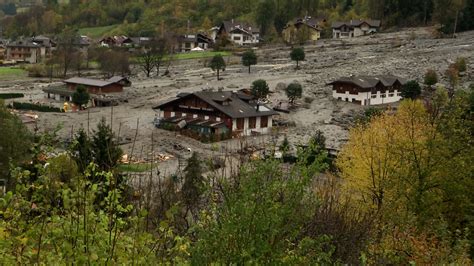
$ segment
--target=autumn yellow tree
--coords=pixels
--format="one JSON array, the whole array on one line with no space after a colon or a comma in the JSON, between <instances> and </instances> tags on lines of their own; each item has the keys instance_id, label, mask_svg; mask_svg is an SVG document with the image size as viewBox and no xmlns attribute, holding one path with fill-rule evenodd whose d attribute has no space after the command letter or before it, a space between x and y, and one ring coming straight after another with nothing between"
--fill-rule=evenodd
<instances>
[{"instance_id":1,"label":"autumn yellow tree","mask_svg":"<svg viewBox=\"0 0 474 266\"><path fill-rule=\"evenodd\" d=\"M466 255L468 246L464 240L466 236L446 230L440 235L438 230L449 226L461 233L464 227L449 220L456 219L449 208L466 209L470 204L460 198L468 198L470 194L455 184L459 183L468 184L469 173L456 168L466 167L467 153L472 152L472 148L452 149L458 146L449 142L457 142L455 138L467 129L452 117L467 117L448 110L446 92L436 95L430 104L417 100L404 100L394 114L387 112L374 118L368 123L358 125L351 130L349 141L341 152L336 163L343 179L342 184L345 192L358 200L358 207L377 214L376 231L369 253L376 264L385 263L405 264L414 261L424 264L432 262L455 263L464 263L469 260ZM447 135L442 127L447 125L453 133ZM396 251L408 249L413 253L400 254ZM436 258L422 255L429 253L438 253ZM465 216L456 218L465 221L470 221ZM450 194L463 194L456 197ZM458 143L469 143L463 140Z\"/></svg>"},{"instance_id":2,"label":"autumn yellow tree","mask_svg":"<svg viewBox=\"0 0 474 266\"><path fill-rule=\"evenodd\" d=\"M379 211L386 205L400 205L409 210L420 211L422 199L426 191L434 189L431 178L431 173L434 169L430 151L432 143L437 137L435 128L430 122L428 114L421 101L403 101L394 115L387 113L373 118L369 124L360 124L351 130L349 141L341 153L337 162L345 182L346 189L356 194L365 203Z\"/></svg>"}]
</instances>

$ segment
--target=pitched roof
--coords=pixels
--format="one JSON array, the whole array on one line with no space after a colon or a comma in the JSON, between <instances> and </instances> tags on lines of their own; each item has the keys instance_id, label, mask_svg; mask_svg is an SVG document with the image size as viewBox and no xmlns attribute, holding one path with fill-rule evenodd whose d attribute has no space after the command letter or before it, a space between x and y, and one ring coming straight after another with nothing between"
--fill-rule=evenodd
<instances>
[{"instance_id":1,"label":"pitched roof","mask_svg":"<svg viewBox=\"0 0 474 266\"><path fill-rule=\"evenodd\" d=\"M310 16L304 16L306 17L298 18L294 19L291 23L288 23L288 25L286 27L292 24L295 25L300 24L304 24L310 27L315 29L320 30L321 24L322 23L326 21L326 19L322 18L314 18Z\"/></svg>"},{"instance_id":2,"label":"pitched roof","mask_svg":"<svg viewBox=\"0 0 474 266\"><path fill-rule=\"evenodd\" d=\"M74 84L78 84L82 85L98 87L102 87L115 83L115 82L101 80L85 78L75 77L73 78L71 78L64 81L65 83Z\"/></svg>"},{"instance_id":3,"label":"pitched roof","mask_svg":"<svg viewBox=\"0 0 474 266\"><path fill-rule=\"evenodd\" d=\"M254 26L248 23L237 21L231 20L233 21L224 21L222 24L222 25L228 33L236 29L239 29L249 34L255 34L260 32L260 29L258 27L254 27Z\"/></svg>"},{"instance_id":4,"label":"pitched roof","mask_svg":"<svg viewBox=\"0 0 474 266\"><path fill-rule=\"evenodd\" d=\"M120 76L114 76L110 78L106 81L110 82L115 83L125 80L127 81L125 82L129 82L129 81L126 77Z\"/></svg>"},{"instance_id":5,"label":"pitched roof","mask_svg":"<svg viewBox=\"0 0 474 266\"><path fill-rule=\"evenodd\" d=\"M332 85L336 83L350 83L355 85L361 88L366 89L372 88L375 87L380 81L385 87L392 86L398 81L402 84L406 84L406 80L402 78L390 75L379 75L377 76L358 76L342 77L328 84L328 85Z\"/></svg>"},{"instance_id":6,"label":"pitched roof","mask_svg":"<svg viewBox=\"0 0 474 266\"><path fill-rule=\"evenodd\" d=\"M182 94L182 97L175 97L161 103L152 109L158 109L163 106L183 98L188 97L192 95L200 99L216 109L232 118L236 118L255 117L262 116L277 115L278 113L264 105L259 105L259 109L257 112L257 104L255 103L247 102L242 99L239 94L231 91L201 91L193 93L186 94ZM226 101L229 104L221 104Z\"/></svg>"},{"instance_id":7,"label":"pitched roof","mask_svg":"<svg viewBox=\"0 0 474 266\"><path fill-rule=\"evenodd\" d=\"M61 86L52 86L50 87L45 88L42 90L46 93L50 93L59 95L64 96L72 96L74 93L75 92Z\"/></svg>"},{"instance_id":8,"label":"pitched roof","mask_svg":"<svg viewBox=\"0 0 474 266\"><path fill-rule=\"evenodd\" d=\"M43 46L37 43L36 43L29 39L19 39L21 40L14 41L7 44L7 47L21 47L38 48Z\"/></svg>"},{"instance_id":9,"label":"pitched roof","mask_svg":"<svg viewBox=\"0 0 474 266\"><path fill-rule=\"evenodd\" d=\"M380 20L362 19L355 19L357 20L352 20L344 22L333 22L332 24L332 28L339 28L345 25L345 26L352 27L358 27L365 23L372 27L377 27L377 28L381 26L381 22Z\"/></svg>"}]
</instances>

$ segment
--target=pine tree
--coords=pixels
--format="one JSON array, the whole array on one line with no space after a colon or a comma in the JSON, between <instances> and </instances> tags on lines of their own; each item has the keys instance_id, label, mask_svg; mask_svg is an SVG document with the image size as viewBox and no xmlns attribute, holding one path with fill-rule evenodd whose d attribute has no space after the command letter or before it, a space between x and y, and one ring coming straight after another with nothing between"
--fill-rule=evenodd
<instances>
[{"instance_id":1,"label":"pine tree","mask_svg":"<svg viewBox=\"0 0 474 266\"><path fill-rule=\"evenodd\" d=\"M110 126L106 124L105 118L103 118L98 125L94 135L92 139L92 148L94 156L95 162L99 167L100 169L108 171L116 167L118 162L122 155L122 151L117 142Z\"/></svg>"},{"instance_id":2,"label":"pine tree","mask_svg":"<svg viewBox=\"0 0 474 266\"><path fill-rule=\"evenodd\" d=\"M212 59L209 65L210 67L213 71L217 71L217 80L220 80L219 74L220 70L225 70L226 65L224 60L222 56L220 54L216 54Z\"/></svg>"},{"instance_id":3,"label":"pine tree","mask_svg":"<svg viewBox=\"0 0 474 266\"><path fill-rule=\"evenodd\" d=\"M194 152L191 157L187 161L187 165L184 170L185 175L184 176L184 181L181 192L183 201L187 208L192 210L194 208L198 205L200 197L203 192L204 188L204 178L202 175L202 170L200 161L196 152Z\"/></svg>"},{"instance_id":4,"label":"pine tree","mask_svg":"<svg viewBox=\"0 0 474 266\"><path fill-rule=\"evenodd\" d=\"M251 70L251 66L257 64L257 57L253 50L247 50L242 56L242 63L243 65L248 67L248 72L250 75Z\"/></svg>"},{"instance_id":5,"label":"pine tree","mask_svg":"<svg viewBox=\"0 0 474 266\"><path fill-rule=\"evenodd\" d=\"M290 54L291 60L296 61L296 69L299 69L299 61L303 61L305 58L305 53L303 49L304 48L294 48L291 52Z\"/></svg>"}]
</instances>

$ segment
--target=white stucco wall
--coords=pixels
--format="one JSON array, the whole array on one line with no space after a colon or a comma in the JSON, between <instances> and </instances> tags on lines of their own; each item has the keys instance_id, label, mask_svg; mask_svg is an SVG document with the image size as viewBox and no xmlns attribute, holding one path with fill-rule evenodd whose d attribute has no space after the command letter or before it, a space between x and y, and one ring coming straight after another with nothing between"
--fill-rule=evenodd
<instances>
[{"instance_id":1,"label":"white stucco wall","mask_svg":"<svg viewBox=\"0 0 474 266\"><path fill-rule=\"evenodd\" d=\"M371 94L371 92L360 92L356 95L357 94L349 94L349 92L343 93L339 93L335 90L333 90L333 98L337 99L341 98L342 101L352 102L359 101L361 102L361 105L376 105L397 102L401 100L400 92L396 90L394 92L390 92L387 90L384 94L379 91L375 94Z\"/></svg>"}]
</instances>

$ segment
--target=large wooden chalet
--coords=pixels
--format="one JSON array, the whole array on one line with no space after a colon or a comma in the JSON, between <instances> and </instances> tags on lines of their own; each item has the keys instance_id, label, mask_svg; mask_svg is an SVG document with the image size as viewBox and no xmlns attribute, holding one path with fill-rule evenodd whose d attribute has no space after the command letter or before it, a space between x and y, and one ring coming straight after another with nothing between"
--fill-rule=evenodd
<instances>
[{"instance_id":1,"label":"large wooden chalet","mask_svg":"<svg viewBox=\"0 0 474 266\"><path fill-rule=\"evenodd\" d=\"M241 92L223 91L201 91L193 93L182 93L154 107L158 114L158 123L161 125L170 125L184 129L188 129L193 131L200 135L213 135L220 136L224 135L229 137L248 136L254 134L268 134L272 127L273 116L279 114L266 106L257 103L252 96Z\"/></svg>"},{"instance_id":2,"label":"large wooden chalet","mask_svg":"<svg viewBox=\"0 0 474 266\"><path fill-rule=\"evenodd\" d=\"M333 86L333 97L339 100L365 105L376 105L396 102L401 100L401 87L407 82L403 79L395 76L387 75L383 75L379 76L357 76L343 77L328 84Z\"/></svg>"}]
</instances>

